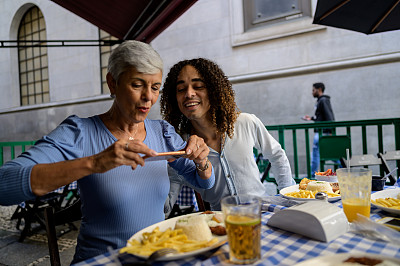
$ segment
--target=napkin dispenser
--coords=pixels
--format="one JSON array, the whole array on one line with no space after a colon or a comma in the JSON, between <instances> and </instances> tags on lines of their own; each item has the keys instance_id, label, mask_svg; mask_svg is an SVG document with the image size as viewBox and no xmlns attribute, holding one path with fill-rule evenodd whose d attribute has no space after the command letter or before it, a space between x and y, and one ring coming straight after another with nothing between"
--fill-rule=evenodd
<instances>
[{"instance_id":1,"label":"napkin dispenser","mask_svg":"<svg viewBox=\"0 0 400 266\"><path fill-rule=\"evenodd\" d=\"M310 238L325 242L329 242L348 231L349 227L348 221L342 209L330 203L318 200L314 200L282 210L272 215L270 219L268 220L267 225L279 228L288 231L309 237Z\"/></svg>"}]
</instances>

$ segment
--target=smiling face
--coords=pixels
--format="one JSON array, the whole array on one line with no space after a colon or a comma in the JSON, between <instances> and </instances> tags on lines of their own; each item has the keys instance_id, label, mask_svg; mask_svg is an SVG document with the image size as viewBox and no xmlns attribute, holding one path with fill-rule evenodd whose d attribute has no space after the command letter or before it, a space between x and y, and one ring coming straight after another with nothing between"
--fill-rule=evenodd
<instances>
[{"instance_id":1,"label":"smiling face","mask_svg":"<svg viewBox=\"0 0 400 266\"><path fill-rule=\"evenodd\" d=\"M203 79L202 78L194 67L190 65L186 65L180 72L177 79L176 95L179 108L182 113L190 120L194 120L207 119L207 114L210 108L210 104L208 96L208 92Z\"/></svg>"},{"instance_id":2,"label":"smiling face","mask_svg":"<svg viewBox=\"0 0 400 266\"><path fill-rule=\"evenodd\" d=\"M121 74L118 81L114 80L110 73L107 74L107 81L111 93L115 95L115 104L120 115L127 121L131 123L136 123L144 121L148 114L151 108L156 102L158 98L162 80L162 72L155 74L144 74L139 72L134 68L130 68Z\"/></svg>"}]
</instances>

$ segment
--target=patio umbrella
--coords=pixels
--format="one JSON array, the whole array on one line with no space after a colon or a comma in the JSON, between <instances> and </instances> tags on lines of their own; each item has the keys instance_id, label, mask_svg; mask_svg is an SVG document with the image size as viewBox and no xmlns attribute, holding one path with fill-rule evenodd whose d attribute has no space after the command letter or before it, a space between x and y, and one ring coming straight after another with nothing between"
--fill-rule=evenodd
<instances>
[{"instance_id":1,"label":"patio umbrella","mask_svg":"<svg viewBox=\"0 0 400 266\"><path fill-rule=\"evenodd\" d=\"M400 0L318 0L315 14L313 24L318 24L361 32L366 34L370 34L400 29Z\"/></svg>"}]
</instances>

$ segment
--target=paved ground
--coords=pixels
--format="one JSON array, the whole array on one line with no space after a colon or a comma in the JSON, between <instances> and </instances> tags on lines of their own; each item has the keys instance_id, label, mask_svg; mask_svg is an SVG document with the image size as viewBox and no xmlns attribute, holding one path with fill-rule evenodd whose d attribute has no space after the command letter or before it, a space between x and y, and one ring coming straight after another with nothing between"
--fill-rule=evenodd
<instances>
[{"instance_id":1,"label":"paved ground","mask_svg":"<svg viewBox=\"0 0 400 266\"><path fill-rule=\"evenodd\" d=\"M35 265L42 266L46 266L50 265L49 254L47 243L46 231L42 230L37 233L25 239L22 243L18 242L20 231L16 229L16 221L10 219L16 207L17 206L5 207L0 205L0 266L18 266L27 265L31 266ZM75 249L76 243L77 231L70 231L59 238L58 242L60 253L61 265L70 265ZM66 228L60 225L57 229L57 233ZM79 227L79 222L77 222L75 226Z\"/></svg>"}]
</instances>

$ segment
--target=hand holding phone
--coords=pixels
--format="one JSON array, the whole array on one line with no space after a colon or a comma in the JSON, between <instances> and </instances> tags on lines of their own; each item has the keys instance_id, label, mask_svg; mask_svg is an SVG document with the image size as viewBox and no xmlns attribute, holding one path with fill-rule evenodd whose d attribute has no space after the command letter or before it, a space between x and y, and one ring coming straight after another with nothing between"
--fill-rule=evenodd
<instances>
[{"instance_id":1,"label":"hand holding phone","mask_svg":"<svg viewBox=\"0 0 400 266\"><path fill-rule=\"evenodd\" d=\"M155 156L144 156L143 159L145 159L147 161L157 161L162 160L177 159L187 154L186 153L185 151L173 151L171 152L161 152L159 153Z\"/></svg>"}]
</instances>

